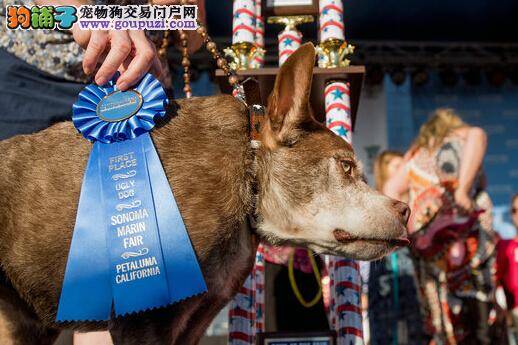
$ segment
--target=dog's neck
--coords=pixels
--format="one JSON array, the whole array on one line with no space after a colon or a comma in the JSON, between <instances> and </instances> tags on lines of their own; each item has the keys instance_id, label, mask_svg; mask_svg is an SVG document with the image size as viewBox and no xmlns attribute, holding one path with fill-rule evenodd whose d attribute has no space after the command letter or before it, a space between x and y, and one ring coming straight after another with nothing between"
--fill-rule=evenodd
<instances>
[{"instance_id":1,"label":"dog's neck","mask_svg":"<svg viewBox=\"0 0 518 345\"><path fill-rule=\"evenodd\" d=\"M230 231L247 220L249 214L254 213L255 199L254 186L259 175L258 166L255 162L254 151L250 146L249 125L246 107L232 97L223 95L218 96L177 101L177 114L172 114L172 120L152 132L153 139L181 211L184 216L188 229L205 229L199 233L189 232L193 242L201 243L201 256L223 246L221 240L228 241L232 238ZM197 227L189 224L189 220L193 223L201 222L203 226Z\"/></svg>"}]
</instances>

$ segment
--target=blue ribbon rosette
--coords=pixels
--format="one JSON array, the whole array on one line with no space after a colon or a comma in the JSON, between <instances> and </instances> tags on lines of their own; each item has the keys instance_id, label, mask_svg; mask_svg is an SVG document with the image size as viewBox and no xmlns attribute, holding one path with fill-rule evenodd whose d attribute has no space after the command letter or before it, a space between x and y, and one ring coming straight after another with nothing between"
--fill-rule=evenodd
<instances>
[{"instance_id":1,"label":"blue ribbon rosette","mask_svg":"<svg viewBox=\"0 0 518 345\"><path fill-rule=\"evenodd\" d=\"M169 305L207 290L199 265L172 191L149 133L154 127L157 120L165 116L166 94L158 81L148 73L134 89L123 92L115 88L116 77L104 86L88 85L79 95L73 107L73 122L78 131L93 144L83 180L73 236L69 253L57 315L57 321L109 320L113 308L116 316Z\"/></svg>"}]
</instances>

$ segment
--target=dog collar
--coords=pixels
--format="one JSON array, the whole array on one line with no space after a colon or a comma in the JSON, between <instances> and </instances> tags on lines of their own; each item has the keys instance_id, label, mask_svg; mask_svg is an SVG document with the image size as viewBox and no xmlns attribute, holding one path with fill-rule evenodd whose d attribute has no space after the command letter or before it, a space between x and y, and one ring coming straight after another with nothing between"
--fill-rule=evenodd
<instances>
[{"instance_id":1,"label":"dog collar","mask_svg":"<svg viewBox=\"0 0 518 345\"><path fill-rule=\"evenodd\" d=\"M247 220L247 224L253 234L257 235L257 228L258 220L256 212L256 207L258 195L257 188L257 182L255 174L256 164L256 150L261 146L260 137L260 132L262 123L265 117L265 107L262 105L260 89L257 80L250 78L248 78L236 87L234 96L239 100L247 107L249 120L249 130L250 146L254 152L254 181L252 186L253 192L253 202L251 211L248 215Z\"/></svg>"},{"instance_id":2,"label":"dog collar","mask_svg":"<svg viewBox=\"0 0 518 345\"><path fill-rule=\"evenodd\" d=\"M244 103L248 110L249 124L249 130L250 144L253 149L257 149L260 145L260 130L265 117L265 107L262 105L260 88L258 81L252 78L248 78L239 85L239 90L237 93L236 97Z\"/></svg>"}]
</instances>

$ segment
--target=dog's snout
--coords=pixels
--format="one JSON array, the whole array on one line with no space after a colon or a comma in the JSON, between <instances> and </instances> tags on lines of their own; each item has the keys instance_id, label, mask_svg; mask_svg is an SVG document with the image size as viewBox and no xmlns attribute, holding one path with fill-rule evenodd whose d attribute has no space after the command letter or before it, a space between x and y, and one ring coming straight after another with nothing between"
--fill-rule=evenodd
<instances>
[{"instance_id":1,"label":"dog's snout","mask_svg":"<svg viewBox=\"0 0 518 345\"><path fill-rule=\"evenodd\" d=\"M396 200L393 201L393 206L396 211L401 218L403 223L405 223L406 224L410 215L410 209L407 204Z\"/></svg>"}]
</instances>

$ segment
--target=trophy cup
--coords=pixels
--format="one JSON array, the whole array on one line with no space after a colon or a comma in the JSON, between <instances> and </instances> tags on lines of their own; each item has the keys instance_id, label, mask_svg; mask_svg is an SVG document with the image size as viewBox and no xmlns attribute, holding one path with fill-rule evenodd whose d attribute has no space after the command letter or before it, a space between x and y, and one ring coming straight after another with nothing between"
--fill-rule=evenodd
<instances>
[{"instance_id":1,"label":"trophy cup","mask_svg":"<svg viewBox=\"0 0 518 345\"><path fill-rule=\"evenodd\" d=\"M267 24L281 24L285 25L285 29L278 34L279 46L279 66L281 66L292 53L301 45L302 37L302 33L297 30L296 26L305 23L310 23L314 21L313 16L309 15L299 15L295 16L274 16L267 19Z\"/></svg>"}]
</instances>

